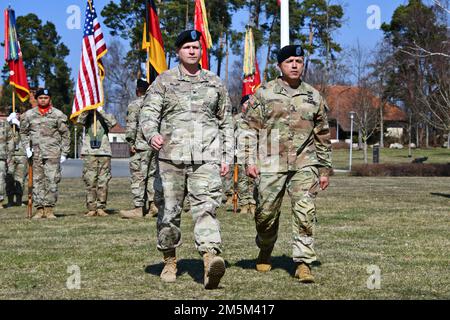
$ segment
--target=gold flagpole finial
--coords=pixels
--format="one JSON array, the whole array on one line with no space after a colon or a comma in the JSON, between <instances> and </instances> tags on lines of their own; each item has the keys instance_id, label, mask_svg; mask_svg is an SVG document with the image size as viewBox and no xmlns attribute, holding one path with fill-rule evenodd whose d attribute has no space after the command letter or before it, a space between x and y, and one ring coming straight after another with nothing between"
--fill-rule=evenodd
<instances>
[{"instance_id":1,"label":"gold flagpole finial","mask_svg":"<svg viewBox=\"0 0 450 320\"><path fill-rule=\"evenodd\" d=\"M90 6L90 11L93 11L92 5L92 1L90 0L88 0L89 8Z\"/></svg>"}]
</instances>

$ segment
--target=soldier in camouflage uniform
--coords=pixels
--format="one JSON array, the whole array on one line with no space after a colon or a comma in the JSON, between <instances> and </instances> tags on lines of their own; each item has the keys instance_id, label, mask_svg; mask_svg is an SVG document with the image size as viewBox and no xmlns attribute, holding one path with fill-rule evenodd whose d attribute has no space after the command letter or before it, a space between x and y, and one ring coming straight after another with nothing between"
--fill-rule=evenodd
<instances>
[{"instance_id":1,"label":"soldier in camouflage uniform","mask_svg":"<svg viewBox=\"0 0 450 320\"><path fill-rule=\"evenodd\" d=\"M10 163L9 157L10 159L9 141L11 138L10 129L10 125L6 119L0 119L0 204L3 202L6 195L6 181L7 165L9 161Z\"/></svg>"},{"instance_id":2,"label":"soldier in camouflage uniform","mask_svg":"<svg viewBox=\"0 0 450 320\"><path fill-rule=\"evenodd\" d=\"M82 174L86 187L86 204L88 211L84 215L89 217L98 216L104 217L109 215L105 211L107 203L108 189L108 184L111 178L111 157L112 155L108 135L109 130L115 126L117 122L114 116L105 112L101 106L95 110L91 110L84 112L78 116L77 122L85 127L86 131L81 151L81 155L84 160L83 174ZM94 136L94 112L96 112L96 125L97 131Z\"/></svg>"},{"instance_id":3,"label":"soldier in camouflage uniform","mask_svg":"<svg viewBox=\"0 0 450 320\"><path fill-rule=\"evenodd\" d=\"M313 248L316 217L315 199L319 189L325 190L329 183L329 175L331 168L331 148L326 101L316 89L301 80L304 58L303 49L299 46L294 45L283 47L278 54L278 65L282 72L282 76L260 87L250 101L250 105L242 118L240 140L246 135L252 142L244 148L246 172L250 176L258 179L258 198L255 218L257 234L256 243L260 250L257 260L256 270L263 272L271 270L270 257L275 243L277 239L280 211L284 194L286 189L291 199L293 234L293 259L297 266L295 277L304 283L315 282L309 265L317 259ZM259 148L258 161L256 153ZM238 147L241 149L241 140Z\"/></svg>"},{"instance_id":4,"label":"soldier in camouflage uniform","mask_svg":"<svg viewBox=\"0 0 450 320\"><path fill-rule=\"evenodd\" d=\"M230 105L227 91L221 80L213 73L198 66L201 58L200 32L192 30L183 31L177 38L176 43L180 64L176 67L159 75L148 89L140 115L141 126L146 140L154 149L159 151L159 168L157 179L161 179L161 184L155 182L155 187L162 187L164 202L156 204L159 210L157 223L158 249L163 252L165 265L161 275L162 281L171 282L176 281L176 258L175 249L182 244L181 238L180 219L186 185L194 224L194 232L196 248L203 257L204 263L204 285L206 289L216 288L225 272L225 261L217 255L222 252L221 243L220 226L215 214L221 202L221 177L229 172L229 165L232 161L233 133Z\"/></svg>"},{"instance_id":5,"label":"soldier in camouflage uniform","mask_svg":"<svg viewBox=\"0 0 450 320\"><path fill-rule=\"evenodd\" d=\"M239 205L241 209L241 214L246 214L248 213L254 216L256 210L255 189L255 180L245 174L245 166L241 163L237 162L239 163L238 176L238 191ZM236 114L235 127L236 139L238 139L240 122L242 121L242 113L246 113L245 112L248 106L249 95L245 95L241 100L241 112Z\"/></svg>"},{"instance_id":6,"label":"soldier in camouflage uniform","mask_svg":"<svg viewBox=\"0 0 450 320\"><path fill-rule=\"evenodd\" d=\"M15 113L11 113L7 119L11 126L11 133L12 137L9 141L9 148L11 155L8 165L7 182L8 206L23 206L22 200L25 182L28 172L28 163L25 151L22 145L20 137L20 127L19 114Z\"/></svg>"},{"instance_id":7,"label":"soldier in camouflage uniform","mask_svg":"<svg viewBox=\"0 0 450 320\"><path fill-rule=\"evenodd\" d=\"M144 216L145 201L149 201L149 216L156 216L158 212L154 200L154 190L153 186L156 167L156 154L149 145L145 139L139 126L139 115L143 102L145 93L149 85L146 81L138 79L137 83L136 94L138 98L130 103L127 110L127 118L126 139L130 146L131 157L130 160L131 190L135 209L120 212L121 218L139 218Z\"/></svg>"},{"instance_id":8,"label":"soldier in camouflage uniform","mask_svg":"<svg viewBox=\"0 0 450 320\"><path fill-rule=\"evenodd\" d=\"M48 89L38 89L35 95L38 103L38 106L27 111L21 116L20 127L20 134L23 148L25 149L27 157L33 159L33 201L34 205L37 209L33 219L47 218L52 219L57 218L54 214L54 206L56 205L58 194L58 184L61 179L61 164L65 161L70 150L70 134L67 123L67 116L59 110L52 106L50 93Z\"/></svg>"}]
</instances>

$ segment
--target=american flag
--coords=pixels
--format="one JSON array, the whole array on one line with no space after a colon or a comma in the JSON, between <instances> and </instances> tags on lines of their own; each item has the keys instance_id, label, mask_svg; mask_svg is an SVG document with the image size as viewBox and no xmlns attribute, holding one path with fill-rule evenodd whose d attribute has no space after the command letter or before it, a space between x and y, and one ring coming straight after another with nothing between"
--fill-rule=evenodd
<instances>
[{"instance_id":1,"label":"american flag","mask_svg":"<svg viewBox=\"0 0 450 320\"><path fill-rule=\"evenodd\" d=\"M105 74L101 59L106 54L107 50L102 31L98 21L93 0L88 0L86 10L86 16L85 20L82 44L82 49L79 73L76 85L76 93L72 110L71 119L78 116L82 112L87 110L96 109L104 104L104 97L102 83Z\"/></svg>"}]
</instances>

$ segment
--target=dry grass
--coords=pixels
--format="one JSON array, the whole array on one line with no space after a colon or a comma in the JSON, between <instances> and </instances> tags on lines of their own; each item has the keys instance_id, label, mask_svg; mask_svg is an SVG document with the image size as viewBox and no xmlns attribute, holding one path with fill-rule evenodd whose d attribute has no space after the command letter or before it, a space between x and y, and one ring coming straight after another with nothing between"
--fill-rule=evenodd
<instances>
[{"instance_id":1,"label":"dry grass","mask_svg":"<svg viewBox=\"0 0 450 320\"><path fill-rule=\"evenodd\" d=\"M379 178L333 177L330 189L320 194L318 200L318 223L316 242L320 263L313 268L318 283L311 285L302 285L293 278L294 266L291 259L290 234L290 204L286 200L281 219L280 234L274 253L273 270L267 274L260 274L253 270L257 249L254 243L254 222L250 216L234 215L230 211L220 210L219 217L221 222L227 271L218 291L205 291L202 285L202 262L194 247L190 214L183 214L182 225L184 244L179 251L179 276L175 284L162 284L158 277L162 267L161 254L156 250L155 219L129 221L118 219L117 210L131 206L128 179L113 179L111 183L109 205L113 214L105 218L86 218L81 214L85 211L83 186L79 179L67 179L62 181L57 211L61 217L55 221L29 221L24 219L26 208L1 209L0 214L0 299L261 299L450 299L450 293L450 178ZM71 264L81 267L81 290L68 290L65 283L70 275L66 270ZM366 285L369 275L366 267L370 265L377 265L381 271L381 290L369 290Z\"/></svg>"}]
</instances>

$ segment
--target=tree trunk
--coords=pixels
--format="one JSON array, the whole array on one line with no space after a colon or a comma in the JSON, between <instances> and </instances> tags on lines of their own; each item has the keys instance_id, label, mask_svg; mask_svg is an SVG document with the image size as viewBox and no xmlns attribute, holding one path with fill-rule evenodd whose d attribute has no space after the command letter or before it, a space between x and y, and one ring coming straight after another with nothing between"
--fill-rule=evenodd
<instances>
[{"instance_id":1,"label":"tree trunk","mask_svg":"<svg viewBox=\"0 0 450 320\"><path fill-rule=\"evenodd\" d=\"M450 149L450 130L448 133L447 145L447 149Z\"/></svg>"},{"instance_id":2,"label":"tree trunk","mask_svg":"<svg viewBox=\"0 0 450 320\"><path fill-rule=\"evenodd\" d=\"M361 150L362 148L362 143L363 145L362 138L362 132L360 128L358 130L358 149Z\"/></svg>"},{"instance_id":3,"label":"tree trunk","mask_svg":"<svg viewBox=\"0 0 450 320\"><path fill-rule=\"evenodd\" d=\"M380 107L380 138L379 147L382 148L384 147L384 121L383 116L384 118L383 111L383 105L384 105L383 103Z\"/></svg>"},{"instance_id":4,"label":"tree trunk","mask_svg":"<svg viewBox=\"0 0 450 320\"><path fill-rule=\"evenodd\" d=\"M267 80L268 69L270 60L271 46L271 44L269 40L268 46L268 50L266 60L265 68L264 70L262 83L263 82L264 84ZM271 26L269 34L269 39L270 39L276 19L277 16L274 16Z\"/></svg>"},{"instance_id":5,"label":"tree trunk","mask_svg":"<svg viewBox=\"0 0 450 320\"><path fill-rule=\"evenodd\" d=\"M419 124L416 124L416 148L420 147L419 146Z\"/></svg>"},{"instance_id":6,"label":"tree trunk","mask_svg":"<svg viewBox=\"0 0 450 320\"><path fill-rule=\"evenodd\" d=\"M364 159L364 164L367 164L368 162L368 148L367 141L365 138L363 143Z\"/></svg>"},{"instance_id":7,"label":"tree trunk","mask_svg":"<svg viewBox=\"0 0 450 320\"><path fill-rule=\"evenodd\" d=\"M426 133L425 144L426 148L429 148L429 126L427 122L426 125Z\"/></svg>"},{"instance_id":8,"label":"tree trunk","mask_svg":"<svg viewBox=\"0 0 450 320\"><path fill-rule=\"evenodd\" d=\"M226 34L226 56L225 73L225 84L228 89L229 86L228 82L229 80L229 47L228 34Z\"/></svg>"}]
</instances>

